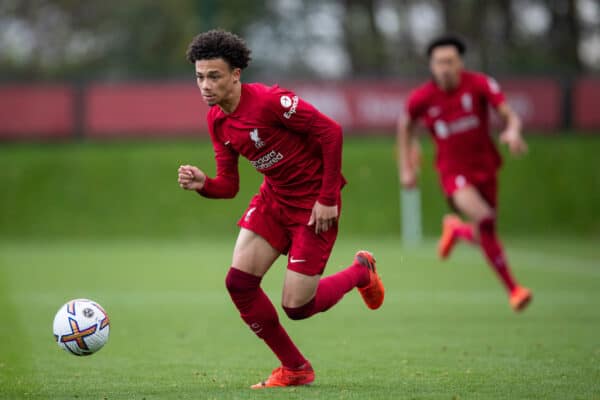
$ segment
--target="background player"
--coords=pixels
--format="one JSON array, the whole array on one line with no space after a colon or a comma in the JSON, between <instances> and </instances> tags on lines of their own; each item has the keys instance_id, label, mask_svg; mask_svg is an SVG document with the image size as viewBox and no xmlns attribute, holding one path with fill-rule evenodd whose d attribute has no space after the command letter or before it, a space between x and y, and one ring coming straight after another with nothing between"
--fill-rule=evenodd
<instances>
[{"instance_id":1,"label":"background player","mask_svg":"<svg viewBox=\"0 0 600 400\"><path fill-rule=\"evenodd\" d=\"M449 256L456 242L461 240L480 245L488 261L497 273L508 293L511 307L516 311L522 310L532 298L531 290L518 285L510 270L502 245L496 234L497 202L497 172L501 164L501 158L490 136L488 106L492 106L504 122L505 128L500 137L501 142L507 144L512 154L521 154L527 152L527 146L522 137L520 119L506 102L503 93L495 80L483 74L464 70L463 58L466 48L462 40L451 35L435 39L426 49L433 78L412 92L407 102L406 114L400 119L398 131L399 158L399 172L401 183L406 188L414 187L417 182L418 147L413 138L416 121L422 121L431 132L437 148L436 163L442 188L452 207L466 217L472 223L465 223L456 215L448 215L443 219L442 235L437 249L442 260Z\"/></svg>"},{"instance_id":2,"label":"background player","mask_svg":"<svg viewBox=\"0 0 600 400\"><path fill-rule=\"evenodd\" d=\"M179 167L178 182L183 189L193 190L208 198L232 198L238 191L238 160L240 153L265 177L259 191L238 223L241 228L234 250L232 265L226 277L226 287L242 318L259 338L264 340L281 362L266 381L256 384L254 388L311 384L314 379L314 372L308 360L301 354L280 323L274 306L260 287L261 279L281 253L289 256L283 291L283 308L291 319L304 319L333 306L349 291L357 287L368 307L375 310L383 303L384 289L376 270L374 257L368 251L358 251L352 265L333 275L320 279L337 236L337 222L340 210L340 191L345 182L341 172L342 131L339 125L293 93L276 86L270 87L260 84L241 84L241 72L250 62L250 51L239 37L219 29L198 35L191 43L187 52L188 60L195 65L198 86L205 101L211 106L207 118L217 166L216 179L209 178L197 167L187 165Z\"/></svg>"}]
</instances>

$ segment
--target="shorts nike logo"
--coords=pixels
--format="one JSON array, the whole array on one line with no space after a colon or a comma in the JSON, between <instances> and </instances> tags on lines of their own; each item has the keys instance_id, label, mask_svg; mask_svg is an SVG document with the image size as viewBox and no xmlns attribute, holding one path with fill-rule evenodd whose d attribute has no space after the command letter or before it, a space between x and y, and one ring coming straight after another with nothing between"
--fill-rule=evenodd
<instances>
[{"instance_id":1,"label":"shorts nike logo","mask_svg":"<svg viewBox=\"0 0 600 400\"><path fill-rule=\"evenodd\" d=\"M292 256L290 259L290 263L297 263L306 262L306 260L304 259L296 259Z\"/></svg>"}]
</instances>

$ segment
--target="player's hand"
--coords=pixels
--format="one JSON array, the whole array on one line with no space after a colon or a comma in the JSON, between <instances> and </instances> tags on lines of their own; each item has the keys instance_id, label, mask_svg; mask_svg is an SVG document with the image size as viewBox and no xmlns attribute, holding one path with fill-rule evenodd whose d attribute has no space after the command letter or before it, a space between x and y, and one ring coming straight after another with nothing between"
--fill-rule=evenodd
<instances>
[{"instance_id":1,"label":"player's hand","mask_svg":"<svg viewBox=\"0 0 600 400\"><path fill-rule=\"evenodd\" d=\"M338 214L338 205L330 206L326 206L322 204L317 201L313 207L311 215L307 226L314 226L316 235L317 234L328 231L337 222Z\"/></svg>"},{"instance_id":2,"label":"player's hand","mask_svg":"<svg viewBox=\"0 0 600 400\"><path fill-rule=\"evenodd\" d=\"M206 180L206 174L195 166L187 165L181 165L178 170L178 181L179 185L182 189L189 190L199 190L203 187Z\"/></svg>"},{"instance_id":3,"label":"player's hand","mask_svg":"<svg viewBox=\"0 0 600 400\"><path fill-rule=\"evenodd\" d=\"M416 187L417 185L417 175L414 169L410 168L403 168L401 172L401 178L400 176L401 184L402 186L407 189L411 189Z\"/></svg>"},{"instance_id":4,"label":"player's hand","mask_svg":"<svg viewBox=\"0 0 600 400\"><path fill-rule=\"evenodd\" d=\"M508 146L511 154L516 155L522 155L527 153L528 147L522 136L518 131L510 130L506 130L500 134L500 142Z\"/></svg>"}]
</instances>

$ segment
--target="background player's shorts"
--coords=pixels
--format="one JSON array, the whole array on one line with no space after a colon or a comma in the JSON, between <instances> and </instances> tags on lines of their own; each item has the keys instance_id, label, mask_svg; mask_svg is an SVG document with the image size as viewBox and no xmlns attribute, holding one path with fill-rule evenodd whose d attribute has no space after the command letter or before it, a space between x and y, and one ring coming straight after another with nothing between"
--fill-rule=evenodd
<instances>
[{"instance_id":1,"label":"background player's shorts","mask_svg":"<svg viewBox=\"0 0 600 400\"><path fill-rule=\"evenodd\" d=\"M317 235L314 231L314 226L307 226L312 210L282 206L262 191L253 197L246 212L238 222L238 226L250 230L264 238L268 243L281 253L288 255L288 269L308 276L322 275L337 237L338 228L337 223L327 231ZM338 199L338 214L341 210L341 205Z\"/></svg>"},{"instance_id":2,"label":"background player's shorts","mask_svg":"<svg viewBox=\"0 0 600 400\"><path fill-rule=\"evenodd\" d=\"M495 171L491 171L489 172L468 172L460 174L441 174L440 179L443 190L452 208L456 209L452 200L452 196L455 191L466 186L474 186L490 206L495 209L497 208L497 194L498 190L497 175Z\"/></svg>"}]
</instances>

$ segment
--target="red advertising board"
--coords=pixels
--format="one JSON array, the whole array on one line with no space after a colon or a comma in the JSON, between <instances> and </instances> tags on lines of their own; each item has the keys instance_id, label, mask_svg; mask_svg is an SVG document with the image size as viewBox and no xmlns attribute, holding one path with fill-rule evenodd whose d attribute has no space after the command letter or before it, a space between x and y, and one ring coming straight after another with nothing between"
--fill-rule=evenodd
<instances>
[{"instance_id":1,"label":"red advertising board","mask_svg":"<svg viewBox=\"0 0 600 400\"><path fill-rule=\"evenodd\" d=\"M88 137L207 135L207 130L205 117L208 110L193 82L177 83L150 82L144 83L92 84L83 88L81 115L74 115L74 91L68 86L10 86L0 87L0 138L24 138L69 137L79 128ZM402 114L407 96L418 83L413 81L375 81L352 81L329 83L290 83L281 85L292 90L340 123L348 133L364 134L371 132L393 135L397 119ZM555 130L560 127L562 117L561 86L552 79L528 79L501 79L508 101L523 119L526 128L545 132ZM584 82L576 86L575 109L575 121L580 128L596 127L600 125L600 117L592 105L599 104L600 81ZM78 126L76 121L82 121L82 126Z\"/></svg>"},{"instance_id":2,"label":"red advertising board","mask_svg":"<svg viewBox=\"0 0 600 400\"><path fill-rule=\"evenodd\" d=\"M86 93L85 106L85 130L87 135L91 137L140 136L198 135L198 132L207 132L205 116L209 107L203 102L197 87L192 82L187 84L181 83L154 83L105 85L97 84L89 86Z\"/></svg>"},{"instance_id":3,"label":"red advertising board","mask_svg":"<svg viewBox=\"0 0 600 400\"><path fill-rule=\"evenodd\" d=\"M562 119L562 90L558 81L550 78L522 78L518 79L512 79L500 80L500 84L506 96L507 101L521 118L525 129L533 129L543 133L547 133L560 128Z\"/></svg>"},{"instance_id":4,"label":"red advertising board","mask_svg":"<svg viewBox=\"0 0 600 400\"><path fill-rule=\"evenodd\" d=\"M153 84L95 85L89 88L86 103L86 131L92 136L137 135L206 134L205 115L208 109L202 100L197 88L192 84ZM357 81L330 83L292 83L280 85L292 90L341 124L348 133L376 132L386 134L393 134L397 120L402 113L407 95L419 83L406 81ZM559 128L561 116L561 89L557 82L549 79L522 79L503 82L508 101L522 118L527 128L550 130Z\"/></svg>"},{"instance_id":5,"label":"red advertising board","mask_svg":"<svg viewBox=\"0 0 600 400\"><path fill-rule=\"evenodd\" d=\"M574 128L587 131L600 130L600 78L581 78L575 83L573 94L573 122Z\"/></svg>"},{"instance_id":6,"label":"red advertising board","mask_svg":"<svg viewBox=\"0 0 600 400\"><path fill-rule=\"evenodd\" d=\"M74 129L74 99L72 89L66 85L11 85L0 87L0 139L20 139L59 138L70 137Z\"/></svg>"}]
</instances>

